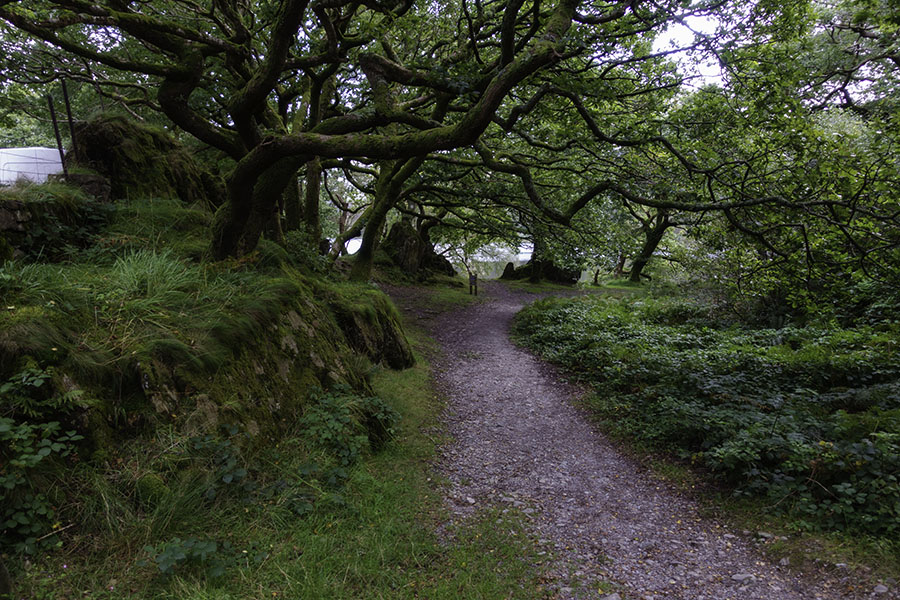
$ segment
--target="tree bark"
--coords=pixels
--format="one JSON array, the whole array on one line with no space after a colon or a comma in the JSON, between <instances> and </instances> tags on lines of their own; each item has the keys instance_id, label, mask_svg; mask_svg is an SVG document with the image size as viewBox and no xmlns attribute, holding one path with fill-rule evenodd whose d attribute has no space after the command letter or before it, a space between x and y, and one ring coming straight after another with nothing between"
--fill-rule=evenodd
<instances>
[{"instance_id":1,"label":"tree bark","mask_svg":"<svg viewBox=\"0 0 900 600\"><path fill-rule=\"evenodd\" d=\"M363 233L361 245L349 277L353 281L368 281L371 275L376 246L381 235L387 214L394 205L405 183L419 168L425 160L425 156L411 158L404 161L385 161L380 169L375 191L375 200Z\"/></svg>"},{"instance_id":2,"label":"tree bark","mask_svg":"<svg viewBox=\"0 0 900 600\"><path fill-rule=\"evenodd\" d=\"M635 283L640 283L643 271L655 251L662 240L666 231L671 225L668 214L659 211L652 223L648 222L643 228L645 235L645 241L638 253L633 260L629 280Z\"/></svg>"},{"instance_id":3,"label":"tree bark","mask_svg":"<svg viewBox=\"0 0 900 600\"><path fill-rule=\"evenodd\" d=\"M346 17L332 19L322 12L319 21L328 23L305 33L303 24L315 14L335 7L301 0L280 1L270 26L251 31L243 25L241 12L228 2L216 2L200 26L211 30L173 27L167 17L122 6L129 3L49 2L66 10L62 22L38 20L30 10L18 10L18 2L0 1L0 17L12 25L89 64L101 64L122 72L144 75L150 84L158 82L157 99L160 110L180 127L199 140L228 154L237 164L228 181L227 201L218 213L212 245L214 257L238 256L253 249L267 217L274 211L275 199L254 192L258 178L281 160L291 155L304 163L315 157L363 157L374 160L401 160L439 150L448 150L472 145L491 122L512 89L535 73L566 58L572 51L568 32L577 15L578 0L561 0L544 11L520 46L516 41L515 7L524 6L520 1L512 4L503 23L503 60L488 72L474 99L457 107L460 116L451 123L434 127L413 110L372 111L367 102L346 113L320 120L311 118L305 129L285 135L272 125L278 114L269 101L283 82L305 74L313 79L321 97L330 98L333 73L353 63L344 54L369 40L353 41L345 28L356 30L355 4ZM373 54L366 63L380 70L385 86L374 86L373 94L390 93L390 83L405 84L429 94L459 97L458 86L403 67ZM70 24L93 26L99 22L119 36L132 36L148 52L136 57L101 50L88 35L79 41L61 33ZM217 126L209 116L191 107L208 92L206 82L220 78L227 125ZM327 54L320 56L316 49L294 58L292 49L321 34L330 40ZM379 133L374 128L412 122L413 128L400 135ZM220 19L233 29L228 39L218 39L212 30L224 27ZM391 10L380 6L374 12L391 11L395 17L411 9L412 2ZM627 13L624 6L610 12L604 22L614 20ZM315 94L310 95L311 110L320 108ZM320 74L309 76L315 68L321 68Z\"/></svg>"},{"instance_id":4,"label":"tree bark","mask_svg":"<svg viewBox=\"0 0 900 600\"><path fill-rule=\"evenodd\" d=\"M285 189L284 196L284 206L285 210L284 227L285 232L299 230L302 222L302 214L301 197L302 189L295 177L295 181L289 182Z\"/></svg>"},{"instance_id":5,"label":"tree bark","mask_svg":"<svg viewBox=\"0 0 900 600\"><path fill-rule=\"evenodd\" d=\"M620 279L623 277L625 264L627 258L623 252L619 252L615 269L614 270L614 276L616 279Z\"/></svg>"},{"instance_id":6,"label":"tree bark","mask_svg":"<svg viewBox=\"0 0 900 600\"><path fill-rule=\"evenodd\" d=\"M311 244L317 249L322 235L320 219L319 202L322 175L321 160L317 157L306 163L306 182L303 209L304 228Z\"/></svg>"},{"instance_id":7,"label":"tree bark","mask_svg":"<svg viewBox=\"0 0 900 600\"><path fill-rule=\"evenodd\" d=\"M235 190L230 189L229 198L217 212L213 226L212 254L215 259L221 260L229 256L242 256L254 250L262 233L270 220L281 196L290 182L296 178L297 171L304 161L295 156L282 159L261 174L255 177L249 193L237 194Z\"/></svg>"},{"instance_id":8,"label":"tree bark","mask_svg":"<svg viewBox=\"0 0 900 600\"><path fill-rule=\"evenodd\" d=\"M533 248L531 260L531 271L529 277L529 281L532 283L539 283L543 277L544 271L544 263L545 245L541 236L535 235L533 239Z\"/></svg>"},{"instance_id":9,"label":"tree bark","mask_svg":"<svg viewBox=\"0 0 900 600\"><path fill-rule=\"evenodd\" d=\"M360 247L356 254L350 275L350 281L368 281L371 275L374 259L374 255L383 224L389 211L393 207L395 196L394 191L395 187L392 183L392 174L395 161L385 161L382 165L376 185L374 202L363 232Z\"/></svg>"},{"instance_id":10,"label":"tree bark","mask_svg":"<svg viewBox=\"0 0 900 600\"><path fill-rule=\"evenodd\" d=\"M265 230L266 237L283 246L285 242L284 237L283 219L282 219L284 204L284 194L277 200L275 208L271 215Z\"/></svg>"},{"instance_id":11,"label":"tree bark","mask_svg":"<svg viewBox=\"0 0 900 600\"><path fill-rule=\"evenodd\" d=\"M543 34L528 51L523 51L491 78L474 104L454 123L396 135L369 134L361 136L359 124L355 117L326 119L307 131L262 140L241 156L228 181L228 208L222 211L221 222L214 230L213 256L241 256L248 246L237 242L258 239L258 233L241 231L251 213L252 191L259 174L286 157L295 157L306 163L314 157L333 158L355 156L381 160L417 162L416 169L427 153L439 150L449 150L473 144L490 124L500 106L513 88L538 71L563 59L566 35L576 14L577 0L560 0L546 21ZM377 218L366 225L370 236L379 233L389 207L372 215ZM354 267L355 278L366 279L371 271L371 257L360 256L359 268ZM430 120L440 124L450 98L441 97ZM366 251L374 252L375 241L370 239L370 247Z\"/></svg>"}]
</instances>

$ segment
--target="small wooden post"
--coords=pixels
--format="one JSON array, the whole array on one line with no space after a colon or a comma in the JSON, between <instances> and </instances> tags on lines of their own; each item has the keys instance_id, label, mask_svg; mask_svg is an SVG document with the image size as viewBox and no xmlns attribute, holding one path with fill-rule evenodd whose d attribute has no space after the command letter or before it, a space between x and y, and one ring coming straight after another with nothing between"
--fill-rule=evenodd
<instances>
[{"instance_id":1,"label":"small wooden post","mask_svg":"<svg viewBox=\"0 0 900 600\"><path fill-rule=\"evenodd\" d=\"M68 179L68 173L66 165L63 146L52 98L49 93L46 97L48 104L56 139L64 176L67 181Z\"/></svg>"},{"instance_id":2,"label":"small wooden post","mask_svg":"<svg viewBox=\"0 0 900 600\"><path fill-rule=\"evenodd\" d=\"M72 146L72 151L75 156L77 156L77 143L74 130L74 123L70 100L67 88L66 80L62 78L62 88L66 111Z\"/></svg>"},{"instance_id":3,"label":"small wooden post","mask_svg":"<svg viewBox=\"0 0 900 600\"><path fill-rule=\"evenodd\" d=\"M471 296L473 293L476 297L478 294L478 288L477 273L471 272L469 274L469 292Z\"/></svg>"}]
</instances>

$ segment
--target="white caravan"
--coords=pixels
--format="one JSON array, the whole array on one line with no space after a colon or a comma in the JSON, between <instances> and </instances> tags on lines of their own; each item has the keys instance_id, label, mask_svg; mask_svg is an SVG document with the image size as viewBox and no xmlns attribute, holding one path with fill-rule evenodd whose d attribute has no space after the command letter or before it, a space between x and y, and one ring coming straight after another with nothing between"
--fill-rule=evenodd
<instances>
[{"instance_id":1,"label":"white caravan","mask_svg":"<svg viewBox=\"0 0 900 600\"><path fill-rule=\"evenodd\" d=\"M58 149L41 147L27 147L25 148L12 148L0 149L0 185L11 185L22 179L35 183L44 183L50 175L62 172L63 170Z\"/></svg>"}]
</instances>

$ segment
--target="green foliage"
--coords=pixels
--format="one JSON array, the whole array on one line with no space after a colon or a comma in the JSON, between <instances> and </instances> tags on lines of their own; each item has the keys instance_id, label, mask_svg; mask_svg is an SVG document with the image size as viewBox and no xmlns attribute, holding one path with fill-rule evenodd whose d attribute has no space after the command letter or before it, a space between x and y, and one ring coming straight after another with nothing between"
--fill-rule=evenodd
<instances>
[{"instance_id":1,"label":"green foliage","mask_svg":"<svg viewBox=\"0 0 900 600\"><path fill-rule=\"evenodd\" d=\"M167 250L127 249L116 251L95 265L82 262L69 265L7 263L0 271L0 289L5 291L6 312L0 313L9 337L4 346L4 335L0 332L0 361L27 352L59 362L64 371L83 381L104 381L119 374L136 360L169 359L194 372L212 371L224 364L241 340L252 337L257 328L276 319L285 303L297 294L300 283L294 279L267 276L249 269L241 271L221 270L187 261Z\"/></svg>"},{"instance_id":2,"label":"green foliage","mask_svg":"<svg viewBox=\"0 0 900 600\"><path fill-rule=\"evenodd\" d=\"M274 479L265 480L266 465L247 458L245 449L252 441L247 433L234 426L224 428L221 435L209 434L188 439L181 454L186 464L204 474L202 480L193 484L201 488L205 501L226 507L236 500L248 506L254 505L295 517L309 516L318 505L334 508L346 503L339 491L348 483L351 468L363 458L367 448L378 449L395 433L400 414L377 397L360 397L346 387L329 392L317 391L312 394L312 403L299 423L306 446L314 453L324 450L324 456L313 458ZM152 563L165 575L188 571L201 571L212 577L220 577L229 569L264 560L269 555L265 552L237 551L228 540L221 542L189 536L184 538L178 537L143 549L150 557L139 563L145 566ZM270 451L269 459L276 464L289 459L277 448ZM294 453L303 452L294 446Z\"/></svg>"},{"instance_id":3,"label":"green foliage","mask_svg":"<svg viewBox=\"0 0 900 600\"><path fill-rule=\"evenodd\" d=\"M166 574L171 574L175 566L193 563L200 564L209 564L211 576L220 576L224 571L220 560L215 560L214 555L219 551L216 541L202 540L192 537L183 540L177 537L170 541L154 546L146 546L144 550L151 555L151 561L155 563L161 573Z\"/></svg>"},{"instance_id":4,"label":"green foliage","mask_svg":"<svg viewBox=\"0 0 900 600\"><path fill-rule=\"evenodd\" d=\"M866 532L891 537L900 530L900 382L900 357L896 335L866 328L850 329L820 328L740 329L719 318L713 308L662 300L617 301L591 298L542 301L522 311L515 324L519 339L551 359L567 366L597 389L590 404L608 426L653 448L666 450L711 470L741 494L767 498L775 509L789 512L804 527Z\"/></svg>"},{"instance_id":5,"label":"green foliage","mask_svg":"<svg viewBox=\"0 0 900 600\"><path fill-rule=\"evenodd\" d=\"M52 385L43 386L52 378L52 370L43 369L33 366L27 366L7 381L0 385L0 397L4 402L3 413L30 418L43 418L50 414L66 414L77 408L86 408L89 404L81 400L85 391L78 389L73 389L63 393L52 393Z\"/></svg>"},{"instance_id":6,"label":"green foliage","mask_svg":"<svg viewBox=\"0 0 900 600\"><path fill-rule=\"evenodd\" d=\"M319 249L316 241L312 240L306 231L302 230L295 230L286 232L284 237L285 245L285 249L292 264L297 267L307 272L323 274L328 269L328 262L327 258L319 253Z\"/></svg>"},{"instance_id":7,"label":"green foliage","mask_svg":"<svg viewBox=\"0 0 900 600\"><path fill-rule=\"evenodd\" d=\"M0 148L39 146L50 147L55 145L54 133L48 123L32 115L42 113L46 104L40 90L33 85L27 86L5 80L0 88Z\"/></svg>"},{"instance_id":8,"label":"green foliage","mask_svg":"<svg viewBox=\"0 0 900 600\"><path fill-rule=\"evenodd\" d=\"M346 387L330 392L315 391L303 418L298 423L304 442L290 441L284 451L277 447L264 450L261 455L250 451L253 441L246 432L235 426L224 427L220 433L193 437L186 439L177 455L181 471L202 474L200 478L188 480L193 488L199 490L209 510L229 510L236 502L255 511L270 511L286 518L309 517L316 510L330 510L346 504L340 492L350 479L350 471L366 454L367 447L380 448L395 431L400 415L380 399L360 397ZM143 547L148 558L138 561L141 566L153 565L164 575L201 573L217 579L231 570L257 564L268 557L268 550L243 547L239 551L230 541L190 536L177 536L165 541ZM158 511L165 502L171 502L179 492L171 489L158 475L153 475L152 494L159 496L158 488L165 489L165 495L149 504L142 498L148 510ZM280 472L272 467L283 462L297 465ZM311 453L306 461L298 464L298 458L306 455L307 450ZM149 478L145 474L137 483L141 484Z\"/></svg>"},{"instance_id":9,"label":"green foliage","mask_svg":"<svg viewBox=\"0 0 900 600\"><path fill-rule=\"evenodd\" d=\"M237 549L228 541L223 542L191 536L184 539L176 537L167 542L147 546L143 549L150 556L149 560L142 560L138 563L140 567L153 563L162 575L172 575L177 571L203 572L210 578L220 578L225 574L227 569L242 566L258 565L269 557L269 552L255 548L250 551Z\"/></svg>"},{"instance_id":10,"label":"green foliage","mask_svg":"<svg viewBox=\"0 0 900 600\"><path fill-rule=\"evenodd\" d=\"M89 196L77 188L59 183L25 184L0 189L0 206L21 204L21 210L30 217L23 224L24 232L8 231L9 242L30 259L62 259L75 249L85 247L93 243L98 232L108 221L112 208Z\"/></svg>"},{"instance_id":11,"label":"green foliage","mask_svg":"<svg viewBox=\"0 0 900 600\"><path fill-rule=\"evenodd\" d=\"M344 468L329 444L318 440L296 420L286 423L277 435L247 433L227 427L201 434L182 421L161 424L118 445L108 462L93 464L83 460L55 478L65 477L66 503L54 504L61 526L78 523L54 538L64 543L64 552L40 552L30 557L31 569L21 569L21 557L13 553L8 561L21 596L39 598L77 597L120 598L135 590L143 597L170 598L225 596L247 598L275 592L280 597L325 598L498 598L518 589L517 598L546 598L540 578L542 558L516 512L482 511L438 539L432 520L442 509L442 494L430 467L439 438L434 433L440 405L432 389L427 363L421 360L412 368L401 371L376 368L370 380L380 399L403 415L393 428L394 441L376 454L362 448L359 462ZM374 437L359 406L365 394L333 389L315 396L345 396L325 402L351 405L351 436L363 431ZM255 402L251 382L237 378L229 385L249 403ZM241 467L248 472L242 480L225 483L222 475ZM210 486L219 486L212 499L205 495ZM250 492L242 486L251 480L255 486Z\"/></svg>"},{"instance_id":12,"label":"green foliage","mask_svg":"<svg viewBox=\"0 0 900 600\"><path fill-rule=\"evenodd\" d=\"M104 262L114 260L118 253L125 249L147 250L151 249L168 250L174 254L195 260L201 259L209 244L206 238L213 217L209 211L195 205L187 205L176 198L152 197L117 201L109 226L104 232L99 247L92 250L100 256L85 254L85 260L95 260L99 258Z\"/></svg>"},{"instance_id":13,"label":"green foliage","mask_svg":"<svg viewBox=\"0 0 900 600\"><path fill-rule=\"evenodd\" d=\"M0 544L12 548L17 552L32 554L38 550L40 542L46 540L45 545L55 542L42 534L47 534L55 517L54 503L41 491L35 481L54 467L47 465L54 460L65 458L75 451L75 443L83 438L73 430L62 432L59 422L39 423L29 423L0 416L0 455L6 464L0 471Z\"/></svg>"},{"instance_id":14,"label":"green foliage","mask_svg":"<svg viewBox=\"0 0 900 600\"><path fill-rule=\"evenodd\" d=\"M285 463L301 459L308 467L281 471L259 455L274 434L294 431L310 386L345 380L362 386L373 365L350 350L326 305L314 297L308 278L287 267L269 268L258 255L223 263L200 263L195 260L208 214L172 201L152 200L117 204L112 224L94 247L73 251L64 263L6 262L0 270L0 392L4 432L0 445L0 473L4 478L0 510L3 544L14 550L14 562L22 552L35 553L30 560L49 557L47 546L70 542L72 534L102 537L114 545L118 535L132 535L137 548L201 536L192 524L232 511L288 520L339 506L352 464L392 437L396 414L377 400L345 390L338 393L350 406L352 435L363 434L362 448L350 437L342 447L339 436L325 443L304 432L272 461ZM330 292L335 299L347 294L356 309L391 320L396 334L403 335L386 297L376 290L354 295L336 285ZM214 433L221 422L242 423L253 429L252 439L245 430ZM157 448L152 440L170 425L179 432ZM124 464L137 447L148 455ZM80 434L87 436L75 461L74 453ZM227 539L217 535L220 551ZM54 536L54 524L66 532ZM102 389L102 402L93 398ZM358 363L360 373L349 372Z\"/></svg>"},{"instance_id":15,"label":"green foliage","mask_svg":"<svg viewBox=\"0 0 900 600\"><path fill-rule=\"evenodd\" d=\"M256 489L256 483L248 477L249 472L241 455L240 448L230 439L239 435L239 428L232 426L227 429L228 438L224 438L210 434L204 436L190 438L187 451L194 461L199 462L203 470L207 475L205 486L204 497L211 501L224 491L235 491L240 497L246 497ZM246 433L242 433L240 437L248 437Z\"/></svg>"},{"instance_id":16,"label":"green foliage","mask_svg":"<svg viewBox=\"0 0 900 600\"><path fill-rule=\"evenodd\" d=\"M18 552L35 553L43 540L45 545L55 542L48 533L55 517L54 503L47 497L44 483L48 474L52 473L60 460L75 453L77 442L84 438L73 429L65 429L58 420L47 420L50 415L64 415L80 405L80 389L59 395L51 393L47 384L51 376L47 371L36 367L26 367L0 386L0 460L0 534L0 545L14 548Z\"/></svg>"},{"instance_id":17,"label":"green foliage","mask_svg":"<svg viewBox=\"0 0 900 600\"><path fill-rule=\"evenodd\" d=\"M302 419L301 424L310 440L314 443L322 446L344 467L352 465L359 461L367 447L377 450L394 436L399 416L397 412L377 397L360 397L347 388L340 388L330 392L314 392L311 397L312 403L307 409Z\"/></svg>"}]
</instances>

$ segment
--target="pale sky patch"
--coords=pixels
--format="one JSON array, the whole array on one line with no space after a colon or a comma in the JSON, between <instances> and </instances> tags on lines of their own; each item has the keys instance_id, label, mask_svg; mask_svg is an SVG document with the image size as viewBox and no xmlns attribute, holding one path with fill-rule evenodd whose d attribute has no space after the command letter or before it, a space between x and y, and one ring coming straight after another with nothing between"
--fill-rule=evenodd
<instances>
[{"instance_id":1,"label":"pale sky patch","mask_svg":"<svg viewBox=\"0 0 900 600\"><path fill-rule=\"evenodd\" d=\"M686 50L682 50L670 56L678 63L680 71L690 78L685 84L690 87L698 88L708 84L722 85L724 79L721 67L715 58L704 54L698 51L691 54ZM690 47L695 42L695 34L714 34L717 24L714 20L708 17L686 17L683 23L674 23L654 41L653 50L657 52Z\"/></svg>"}]
</instances>

